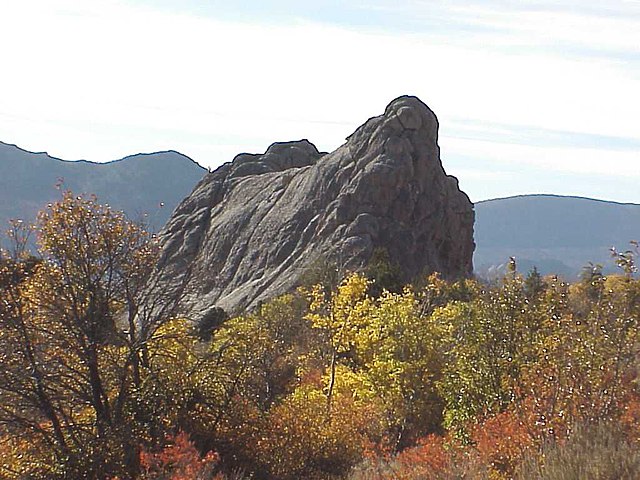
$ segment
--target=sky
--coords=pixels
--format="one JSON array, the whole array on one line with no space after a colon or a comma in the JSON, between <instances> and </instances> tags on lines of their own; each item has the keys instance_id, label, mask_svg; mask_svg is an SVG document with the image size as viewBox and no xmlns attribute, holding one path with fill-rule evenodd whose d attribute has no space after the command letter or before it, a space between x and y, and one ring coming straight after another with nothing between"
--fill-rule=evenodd
<instances>
[{"instance_id":1,"label":"sky","mask_svg":"<svg viewBox=\"0 0 640 480\"><path fill-rule=\"evenodd\" d=\"M136 153L176 149L211 170L242 152L261 153L273 142L307 138L323 151L331 151L368 118L382 113L389 102L402 94L416 95L431 107L439 118L441 157L446 171L455 176L473 201L530 193L553 193L640 204L640 0L486 0L482 1L408 0L250 0L241 2L208 0L0 0L0 141L68 160L109 161Z\"/></svg>"}]
</instances>

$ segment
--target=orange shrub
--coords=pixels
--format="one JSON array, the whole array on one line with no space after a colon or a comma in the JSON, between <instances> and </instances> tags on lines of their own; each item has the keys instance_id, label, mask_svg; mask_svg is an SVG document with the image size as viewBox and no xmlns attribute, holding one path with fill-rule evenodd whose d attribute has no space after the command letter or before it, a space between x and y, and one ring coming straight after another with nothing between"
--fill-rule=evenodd
<instances>
[{"instance_id":1,"label":"orange shrub","mask_svg":"<svg viewBox=\"0 0 640 480\"><path fill-rule=\"evenodd\" d=\"M179 480L203 480L213 478L213 471L219 459L217 453L211 452L202 457L185 432L181 432L169 440L169 444L159 453L150 453L143 450L140 455L140 462L143 472L142 478L150 480L154 479Z\"/></svg>"},{"instance_id":2,"label":"orange shrub","mask_svg":"<svg viewBox=\"0 0 640 480\"><path fill-rule=\"evenodd\" d=\"M511 478L520 462L527 451L537 444L537 439L529 425L524 420L519 412L507 411L496 415L486 420L472 429L472 439L481 461L487 465L498 474Z\"/></svg>"},{"instance_id":3,"label":"orange shrub","mask_svg":"<svg viewBox=\"0 0 640 480\"><path fill-rule=\"evenodd\" d=\"M403 451L396 458L395 467L397 478L402 479L421 478L426 480L442 478L452 467L452 459L451 452L446 448L444 436L430 435L420 441L417 446Z\"/></svg>"}]
</instances>

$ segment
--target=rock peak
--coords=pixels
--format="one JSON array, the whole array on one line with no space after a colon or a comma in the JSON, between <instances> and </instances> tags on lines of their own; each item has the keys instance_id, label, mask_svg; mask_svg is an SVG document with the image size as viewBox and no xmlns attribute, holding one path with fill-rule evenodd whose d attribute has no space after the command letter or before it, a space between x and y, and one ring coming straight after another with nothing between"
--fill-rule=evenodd
<instances>
[{"instance_id":1,"label":"rock peak","mask_svg":"<svg viewBox=\"0 0 640 480\"><path fill-rule=\"evenodd\" d=\"M391 101L382 115L370 119L347 138L347 142L332 153L322 154L307 140L272 144L263 155L243 154L208 175L176 210L162 233L163 253L157 274L159 283L187 294L182 301L185 312L196 318L215 305L230 311L245 308L294 288L302 275L317 262L333 262L346 270L364 268L376 250L385 249L391 262L399 266L405 282L437 270L447 277L468 276L472 271L474 209L467 196L459 190L457 180L443 172L437 141L438 122L434 113L416 97L404 96Z\"/></svg>"},{"instance_id":2,"label":"rock peak","mask_svg":"<svg viewBox=\"0 0 640 480\"><path fill-rule=\"evenodd\" d=\"M425 104L416 97L410 96L402 96L391 102L386 108L385 113L385 117L396 117L404 128L408 130L416 130L423 128L433 133L437 134L438 124L437 118L433 111Z\"/></svg>"}]
</instances>

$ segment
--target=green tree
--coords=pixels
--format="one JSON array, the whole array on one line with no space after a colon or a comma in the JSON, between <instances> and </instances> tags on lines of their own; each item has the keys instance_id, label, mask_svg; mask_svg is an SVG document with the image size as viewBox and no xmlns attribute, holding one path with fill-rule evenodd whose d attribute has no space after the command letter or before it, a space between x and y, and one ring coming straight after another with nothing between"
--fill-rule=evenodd
<instances>
[{"instance_id":1,"label":"green tree","mask_svg":"<svg viewBox=\"0 0 640 480\"><path fill-rule=\"evenodd\" d=\"M528 300L522 278L513 271L504 280L501 286L485 291L468 302L453 302L434 312L434 321L442 325L448 332L443 350L446 356L443 375L439 385L439 390L445 402L445 425L465 437L468 425L486 416L502 411L516 398L521 370L535 360L534 350L540 331L541 318L537 306Z\"/></svg>"}]
</instances>

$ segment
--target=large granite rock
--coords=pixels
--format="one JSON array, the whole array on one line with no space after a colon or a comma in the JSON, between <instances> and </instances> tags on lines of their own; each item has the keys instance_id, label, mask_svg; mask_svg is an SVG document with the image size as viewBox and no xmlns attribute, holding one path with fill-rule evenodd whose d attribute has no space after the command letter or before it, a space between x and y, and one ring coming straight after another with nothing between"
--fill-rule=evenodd
<instances>
[{"instance_id":1,"label":"large granite rock","mask_svg":"<svg viewBox=\"0 0 640 480\"><path fill-rule=\"evenodd\" d=\"M399 266L405 281L436 271L449 278L466 276L472 273L474 210L469 198L459 190L457 179L446 175L441 164L437 142L438 122L434 113L417 98L405 96L394 100L381 116L372 118L356 130L341 147L329 154L322 154L307 140L274 144L262 155L242 154L204 177L190 196L179 205L162 233L163 251L156 280L173 295L180 296L183 310L195 320L216 306L230 312L249 307L293 288L310 266L331 261L349 270L365 267L375 249L384 248L391 262Z\"/></svg>"}]
</instances>

